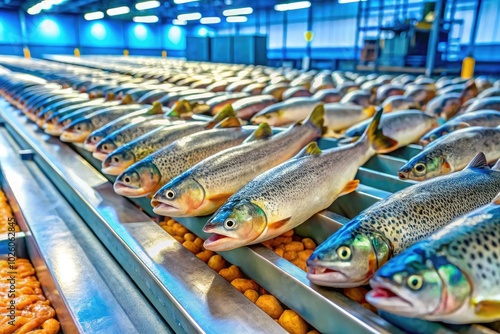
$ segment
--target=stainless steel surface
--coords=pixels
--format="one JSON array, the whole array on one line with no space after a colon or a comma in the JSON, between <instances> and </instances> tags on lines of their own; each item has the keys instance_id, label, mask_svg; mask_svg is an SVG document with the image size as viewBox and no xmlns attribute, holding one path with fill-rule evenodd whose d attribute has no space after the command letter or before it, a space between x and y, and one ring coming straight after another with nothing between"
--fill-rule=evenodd
<instances>
[{"instance_id":1,"label":"stainless steel surface","mask_svg":"<svg viewBox=\"0 0 500 334\"><path fill-rule=\"evenodd\" d=\"M28 257L26 246L26 236L24 232L17 232L13 235L8 233L0 234L0 259L8 259L11 252L15 250L15 256L22 258Z\"/></svg>"},{"instance_id":2,"label":"stainless steel surface","mask_svg":"<svg viewBox=\"0 0 500 334\"><path fill-rule=\"evenodd\" d=\"M139 333L145 331L149 333L173 333L147 300L110 256L81 219L64 200L51 183L32 162L23 162L16 153L14 141L9 140L6 130L0 128L0 157L2 184L15 213L16 219L22 230L27 232L27 247L45 294L56 310L58 318L65 333ZM24 233L20 233L15 238L20 238Z\"/></svg>"},{"instance_id":3,"label":"stainless steel surface","mask_svg":"<svg viewBox=\"0 0 500 334\"><path fill-rule=\"evenodd\" d=\"M33 160L34 154L34 152L33 151L29 149L24 149L26 150L21 150L19 151L19 155L21 159L22 160Z\"/></svg>"},{"instance_id":4,"label":"stainless steel surface","mask_svg":"<svg viewBox=\"0 0 500 334\"><path fill-rule=\"evenodd\" d=\"M31 147L35 152L34 160L64 195L117 260L176 332L192 333L196 332L219 333L230 331L236 333L285 333L283 329L220 276L212 270L169 235L129 201L115 194L110 183L67 145L36 130L35 126L19 115L10 107L2 105L0 113L12 135L26 147Z\"/></svg>"}]
</instances>

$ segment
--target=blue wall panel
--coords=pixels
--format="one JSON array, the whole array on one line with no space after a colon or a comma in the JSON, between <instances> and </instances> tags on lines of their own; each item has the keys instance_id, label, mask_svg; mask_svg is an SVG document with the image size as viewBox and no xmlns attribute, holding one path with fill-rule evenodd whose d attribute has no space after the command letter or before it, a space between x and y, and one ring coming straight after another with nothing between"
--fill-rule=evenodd
<instances>
[{"instance_id":1,"label":"blue wall panel","mask_svg":"<svg viewBox=\"0 0 500 334\"><path fill-rule=\"evenodd\" d=\"M76 16L60 15L53 15L41 14L33 16L27 15L26 20L27 37L28 43L38 45L57 45L61 46L76 45L77 34L76 33Z\"/></svg>"},{"instance_id":2,"label":"blue wall panel","mask_svg":"<svg viewBox=\"0 0 500 334\"><path fill-rule=\"evenodd\" d=\"M22 42L20 21L18 13L13 11L2 11L0 14L1 15L0 22L0 43L20 43Z\"/></svg>"},{"instance_id":3,"label":"blue wall panel","mask_svg":"<svg viewBox=\"0 0 500 334\"><path fill-rule=\"evenodd\" d=\"M147 49L162 49L161 29L159 25L146 24L140 23L127 23L126 26L128 45L129 48Z\"/></svg>"},{"instance_id":4,"label":"blue wall panel","mask_svg":"<svg viewBox=\"0 0 500 334\"><path fill-rule=\"evenodd\" d=\"M95 47L108 47L112 48L114 47L123 49L125 44L124 41L124 25L123 21L107 20L87 21L83 19L79 19L80 37L80 42L82 46Z\"/></svg>"},{"instance_id":5,"label":"blue wall panel","mask_svg":"<svg viewBox=\"0 0 500 334\"><path fill-rule=\"evenodd\" d=\"M162 31L163 44L165 49L174 50L185 50L186 46L186 29L182 27L173 25L164 25Z\"/></svg>"}]
</instances>

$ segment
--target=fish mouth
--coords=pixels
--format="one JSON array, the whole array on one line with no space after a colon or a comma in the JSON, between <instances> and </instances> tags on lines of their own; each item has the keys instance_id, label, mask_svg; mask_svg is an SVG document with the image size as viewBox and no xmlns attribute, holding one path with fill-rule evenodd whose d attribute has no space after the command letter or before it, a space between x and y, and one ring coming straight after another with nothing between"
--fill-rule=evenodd
<instances>
[{"instance_id":1,"label":"fish mouth","mask_svg":"<svg viewBox=\"0 0 500 334\"><path fill-rule=\"evenodd\" d=\"M45 124L45 120L44 118L40 118L36 120L36 123L38 127L43 128L44 122Z\"/></svg>"},{"instance_id":2,"label":"fish mouth","mask_svg":"<svg viewBox=\"0 0 500 334\"><path fill-rule=\"evenodd\" d=\"M159 215L165 215L163 216L172 215L176 215L172 217L180 217L183 215L179 215L179 209L173 205L169 203L167 203L161 199L154 199L150 202L153 208L153 212Z\"/></svg>"},{"instance_id":3,"label":"fish mouth","mask_svg":"<svg viewBox=\"0 0 500 334\"><path fill-rule=\"evenodd\" d=\"M48 123L44 124L44 132L52 136L61 136L63 132L61 127L56 126L58 125L50 124L46 124Z\"/></svg>"},{"instance_id":4,"label":"fish mouth","mask_svg":"<svg viewBox=\"0 0 500 334\"><path fill-rule=\"evenodd\" d=\"M230 250L241 246L238 246L228 248L227 245L226 241L230 241L235 239L232 238L224 235L213 233L210 237L206 239L203 245L205 249L213 251L219 251ZM204 231L207 232L209 231Z\"/></svg>"},{"instance_id":5,"label":"fish mouth","mask_svg":"<svg viewBox=\"0 0 500 334\"><path fill-rule=\"evenodd\" d=\"M69 131L63 131L61 135L60 136L61 141L68 142L75 142L80 143L84 142L84 141L88 135L88 133L78 132L80 133Z\"/></svg>"},{"instance_id":6,"label":"fish mouth","mask_svg":"<svg viewBox=\"0 0 500 334\"><path fill-rule=\"evenodd\" d=\"M428 145L431 141L428 139L423 139L421 140L420 140L419 144L424 147Z\"/></svg>"},{"instance_id":7,"label":"fish mouth","mask_svg":"<svg viewBox=\"0 0 500 334\"><path fill-rule=\"evenodd\" d=\"M399 171L398 174L399 179L403 180L407 180L410 179L409 176L409 172L405 172Z\"/></svg>"},{"instance_id":8,"label":"fish mouth","mask_svg":"<svg viewBox=\"0 0 500 334\"><path fill-rule=\"evenodd\" d=\"M108 153L103 152L99 150L95 150L97 151L94 151L92 155L93 155L93 157L101 161L104 161L108 155Z\"/></svg>"},{"instance_id":9,"label":"fish mouth","mask_svg":"<svg viewBox=\"0 0 500 334\"><path fill-rule=\"evenodd\" d=\"M365 297L368 302L374 306L386 310L397 310L401 311L404 309L408 309L414 306L409 300L403 298L396 293L385 285L380 279L373 279L369 282L372 288Z\"/></svg>"},{"instance_id":10,"label":"fish mouth","mask_svg":"<svg viewBox=\"0 0 500 334\"><path fill-rule=\"evenodd\" d=\"M122 167L109 165L110 166L103 167L101 168L101 172L105 174L117 176L127 169Z\"/></svg>"},{"instance_id":11,"label":"fish mouth","mask_svg":"<svg viewBox=\"0 0 500 334\"><path fill-rule=\"evenodd\" d=\"M125 185L121 182L116 180L113 186L115 193L119 194L119 195L132 198L136 198L145 197L151 194L151 192L145 192L143 188L141 187L134 188L127 185Z\"/></svg>"},{"instance_id":12,"label":"fish mouth","mask_svg":"<svg viewBox=\"0 0 500 334\"><path fill-rule=\"evenodd\" d=\"M95 143L91 143L86 141L83 146L84 149L90 152L96 153L95 152L97 145Z\"/></svg>"},{"instance_id":13,"label":"fish mouth","mask_svg":"<svg viewBox=\"0 0 500 334\"><path fill-rule=\"evenodd\" d=\"M307 278L312 282L316 284L321 286L325 286L337 288L345 288L358 287L367 284L369 279L358 281L353 281L346 275L340 271L320 265L316 264L308 264L307 269Z\"/></svg>"}]
</instances>

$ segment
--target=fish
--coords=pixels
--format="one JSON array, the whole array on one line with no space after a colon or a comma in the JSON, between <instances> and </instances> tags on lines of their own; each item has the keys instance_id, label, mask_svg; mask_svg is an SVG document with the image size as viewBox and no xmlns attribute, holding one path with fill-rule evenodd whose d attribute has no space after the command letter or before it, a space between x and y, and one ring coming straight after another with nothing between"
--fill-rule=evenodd
<instances>
[{"instance_id":1,"label":"fish","mask_svg":"<svg viewBox=\"0 0 500 334\"><path fill-rule=\"evenodd\" d=\"M318 105L304 123L299 122L284 131L271 137L272 131L267 123L262 123L253 134L244 144L224 150L200 162L172 180L160 189L155 195L152 200L153 211L158 214L173 217L202 216L213 213L233 194L257 176L295 156L302 148L312 141L320 137L323 131L323 120L324 110L323 105Z\"/></svg>"},{"instance_id":2,"label":"fish","mask_svg":"<svg viewBox=\"0 0 500 334\"><path fill-rule=\"evenodd\" d=\"M144 135L126 144L109 154L103 162L101 171L106 174L113 175L118 175L125 171L126 168L143 159L164 147L183 137L202 131L210 129L223 120L228 117L236 116L230 105L213 117L211 121L207 122L197 121L188 121L182 124L174 125L160 128Z\"/></svg>"},{"instance_id":3,"label":"fish","mask_svg":"<svg viewBox=\"0 0 500 334\"><path fill-rule=\"evenodd\" d=\"M418 142L421 137L432 129L437 127L438 123L436 118L428 115L419 110L402 110L385 115L382 119L381 124L382 132L387 136L397 141L398 143L398 148L406 146L410 144ZM370 123L372 119L368 119L353 126L345 131L339 144L345 144L357 140L364 132L366 128Z\"/></svg>"},{"instance_id":4,"label":"fish","mask_svg":"<svg viewBox=\"0 0 500 334\"><path fill-rule=\"evenodd\" d=\"M124 115L112 121L97 129L90 133L84 141L83 144L84 149L90 152L94 152L96 150L97 146L105 137L109 135L113 132L118 130L126 126L140 122L146 121L148 117L155 116L165 117L164 110L160 102L154 102L151 108L148 110L141 109Z\"/></svg>"},{"instance_id":5,"label":"fish","mask_svg":"<svg viewBox=\"0 0 500 334\"><path fill-rule=\"evenodd\" d=\"M417 103L422 106L426 105L429 101L436 97L436 91L434 85L415 84L417 83L406 86L406 90L404 96L414 100Z\"/></svg>"},{"instance_id":6,"label":"fish","mask_svg":"<svg viewBox=\"0 0 500 334\"><path fill-rule=\"evenodd\" d=\"M420 140L420 144L424 147L430 143L456 130L473 126L492 127L496 127L500 125L500 112L493 110L483 110L476 112L457 116L453 118L437 128L430 131L423 136Z\"/></svg>"},{"instance_id":7,"label":"fish","mask_svg":"<svg viewBox=\"0 0 500 334\"><path fill-rule=\"evenodd\" d=\"M348 103L347 104L337 103L325 104L325 126L328 130L328 134L333 134L335 137L335 133L346 129L353 125L358 123L371 117L375 114L376 110L375 106L364 107Z\"/></svg>"},{"instance_id":8,"label":"fish","mask_svg":"<svg viewBox=\"0 0 500 334\"><path fill-rule=\"evenodd\" d=\"M500 88L498 87L492 87L485 89L485 90L478 94L477 98L480 99L486 98L489 97L496 97L500 96Z\"/></svg>"},{"instance_id":9,"label":"fish","mask_svg":"<svg viewBox=\"0 0 500 334\"><path fill-rule=\"evenodd\" d=\"M471 127L463 129L457 130L449 134L434 141L425 147L424 150L415 156L399 169L398 174L399 178L404 180L408 179L418 181L426 180L438 176L444 175L458 171L466 167L468 162L473 158L478 151L484 152L489 162L496 162L500 157L500 127L495 128L483 127Z\"/></svg>"},{"instance_id":10,"label":"fish","mask_svg":"<svg viewBox=\"0 0 500 334\"><path fill-rule=\"evenodd\" d=\"M390 96L384 100L384 101L381 105L382 109L383 107L384 112L389 113L394 111L416 109L421 109L420 105L411 99L407 97L399 95L393 95L395 96Z\"/></svg>"},{"instance_id":11,"label":"fish","mask_svg":"<svg viewBox=\"0 0 500 334\"><path fill-rule=\"evenodd\" d=\"M316 106L322 103L322 102L310 97L297 97L268 106L253 116L250 121L255 124L266 123L272 126L280 126L289 125L302 120L306 118Z\"/></svg>"},{"instance_id":12,"label":"fish","mask_svg":"<svg viewBox=\"0 0 500 334\"><path fill-rule=\"evenodd\" d=\"M279 82L281 83L270 84L263 89L261 93L262 94L266 95L268 94L274 96L277 100L281 101L282 99L283 93L290 87L289 83L285 82Z\"/></svg>"},{"instance_id":13,"label":"fish","mask_svg":"<svg viewBox=\"0 0 500 334\"><path fill-rule=\"evenodd\" d=\"M360 286L367 284L374 273L392 258L415 243L427 237L434 232L450 223L453 219L489 203L500 190L500 172L497 168L489 169L482 158L485 154L479 153L463 171L412 185L389 196L363 211L318 246L307 261L307 276L310 281L318 285L343 288Z\"/></svg>"},{"instance_id":14,"label":"fish","mask_svg":"<svg viewBox=\"0 0 500 334\"><path fill-rule=\"evenodd\" d=\"M338 89L333 88L331 89L325 89L318 91L312 95L313 99L327 103L331 103L338 102L341 100L343 95L341 93Z\"/></svg>"},{"instance_id":15,"label":"fish","mask_svg":"<svg viewBox=\"0 0 500 334\"><path fill-rule=\"evenodd\" d=\"M153 194L174 177L180 174L197 163L206 158L225 149L241 144L254 130L241 127L238 119L231 117L225 119L214 128L209 130L199 132L182 138L168 145L129 167L115 179L114 189L117 194L129 197L142 197Z\"/></svg>"},{"instance_id":16,"label":"fish","mask_svg":"<svg viewBox=\"0 0 500 334\"><path fill-rule=\"evenodd\" d=\"M481 99L478 99L473 102L469 105L465 111L465 113L474 112L479 111L477 110L489 109L496 110L500 111L500 96L495 96L493 97L489 97Z\"/></svg>"},{"instance_id":17,"label":"fish","mask_svg":"<svg viewBox=\"0 0 500 334\"><path fill-rule=\"evenodd\" d=\"M220 95L206 101L206 103L198 105L194 108L194 113L205 113L215 115L225 108L227 105L231 104L240 99L245 98L251 96L247 93L237 92L235 93L231 93Z\"/></svg>"},{"instance_id":18,"label":"fish","mask_svg":"<svg viewBox=\"0 0 500 334\"><path fill-rule=\"evenodd\" d=\"M267 86L266 85L265 83L253 83L244 87L241 91L241 92L246 93L252 95L259 95L261 94L263 89Z\"/></svg>"},{"instance_id":19,"label":"fish","mask_svg":"<svg viewBox=\"0 0 500 334\"><path fill-rule=\"evenodd\" d=\"M400 85L390 84L385 84L378 87L376 93L376 102L379 104L383 103L388 97L393 96L402 96L405 92L405 91L404 87Z\"/></svg>"},{"instance_id":20,"label":"fish","mask_svg":"<svg viewBox=\"0 0 500 334\"><path fill-rule=\"evenodd\" d=\"M420 241L393 258L372 277L370 284L373 289L366 296L366 300L377 308L396 314L414 318L457 324L463 324L489 322L500 320L500 194L488 204L456 219L424 240Z\"/></svg>"},{"instance_id":21,"label":"fish","mask_svg":"<svg viewBox=\"0 0 500 334\"><path fill-rule=\"evenodd\" d=\"M109 101L109 102L104 99L96 99L85 102L78 103L67 106L58 110L54 109L47 109L42 111L38 116L36 123L41 129L45 123L47 119L57 114L59 116L64 115L77 110L80 109L93 106L100 107L117 105L120 103L117 101Z\"/></svg>"},{"instance_id":22,"label":"fish","mask_svg":"<svg viewBox=\"0 0 500 334\"><path fill-rule=\"evenodd\" d=\"M364 107L367 107L371 105L372 94L370 92L363 90L356 90L354 91L348 92L347 94L343 96L339 103L344 104L352 104Z\"/></svg>"},{"instance_id":23,"label":"fish","mask_svg":"<svg viewBox=\"0 0 500 334\"><path fill-rule=\"evenodd\" d=\"M248 120L254 115L263 109L278 102L272 95L257 95L255 96L247 97L239 99L232 103L232 106L236 113L236 117L244 120Z\"/></svg>"},{"instance_id":24,"label":"fish","mask_svg":"<svg viewBox=\"0 0 500 334\"><path fill-rule=\"evenodd\" d=\"M354 179L359 167L378 152L382 153L391 151L398 143L383 135L378 128L382 113L381 109L374 118L364 135L355 143L345 146L321 151L315 141L309 144L293 158L263 173L251 181L229 198L207 222L203 228L204 232L212 234L203 244L206 249L214 251L224 251L269 240L298 226L316 213L329 207L337 197L350 193L356 189L359 181Z\"/></svg>"},{"instance_id":25,"label":"fish","mask_svg":"<svg viewBox=\"0 0 500 334\"><path fill-rule=\"evenodd\" d=\"M60 136L61 141L79 143L83 143L90 133L97 129L102 127L108 123L126 115L130 115L137 116L148 111L151 106L135 104L137 105L118 106L96 111L75 120L74 120L63 128L63 132Z\"/></svg>"},{"instance_id":26,"label":"fish","mask_svg":"<svg viewBox=\"0 0 500 334\"><path fill-rule=\"evenodd\" d=\"M93 157L99 160L104 161L107 156L118 148L135 139L156 129L177 124L181 124L186 121L180 120L174 120L163 117L159 115L154 116L142 116L135 118L135 121L112 132L101 140L98 143L93 153Z\"/></svg>"},{"instance_id":27,"label":"fish","mask_svg":"<svg viewBox=\"0 0 500 334\"><path fill-rule=\"evenodd\" d=\"M286 90L283 92L282 99L285 100L295 97L308 97L312 96L308 89L302 86L296 86L294 87L290 87Z\"/></svg>"}]
</instances>

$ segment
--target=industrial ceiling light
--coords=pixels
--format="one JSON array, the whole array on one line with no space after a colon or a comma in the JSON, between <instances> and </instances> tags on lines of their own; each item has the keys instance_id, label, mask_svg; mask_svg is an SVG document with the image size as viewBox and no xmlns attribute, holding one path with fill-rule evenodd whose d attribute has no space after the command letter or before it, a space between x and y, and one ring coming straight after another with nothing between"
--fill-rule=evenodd
<instances>
[{"instance_id":1,"label":"industrial ceiling light","mask_svg":"<svg viewBox=\"0 0 500 334\"><path fill-rule=\"evenodd\" d=\"M159 21L159 19L158 17L154 15L149 15L151 16L137 16L133 17L133 21L135 22L146 23L154 23Z\"/></svg>"},{"instance_id":2,"label":"industrial ceiling light","mask_svg":"<svg viewBox=\"0 0 500 334\"><path fill-rule=\"evenodd\" d=\"M95 11L97 12L91 12L84 15L84 19L89 21L92 20L102 19L104 17L104 13L100 11Z\"/></svg>"},{"instance_id":3,"label":"industrial ceiling light","mask_svg":"<svg viewBox=\"0 0 500 334\"><path fill-rule=\"evenodd\" d=\"M226 18L226 21L229 23L240 23L245 22L247 21L247 17L243 16L230 16Z\"/></svg>"},{"instance_id":4,"label":"industrial ceiling light","mask_svg":"<svg viewBox=\"0 0 500 334\"><path fill-rule=\"evenodd\" d=\"M200 21L201 24L216 24L221 22L221 19L218 17L203 17L205 18L201 18Z\"/></svg>"},{"instance_id":5,"label":"industrial ceiling light","mask_svg":"<svg viewBox=\"0 0 500 334\"><path fill-rule=\"evenodd\" d=\"M27 10L27 13L31 15L35 15L40 13L42 9L40 5L41 4L37 4L31 7Z\"/></svg>"},{"instance_id":6,"label":"industrial ceiling light","mask_svg":"<svg viewBox=\"0 0 500 334\"><path fill-rule=\"evenodd\" d=\"M339 4L344 4L351 3L360 2L360 0L343 0L338 0ZM361 0L362 1L367 1L365 0Z\"/></svg>"},{"instance_id":7,"label":"industrial ceiling light","mask_svg":"<svg viewBox=\"0 0 500 334\"><path fill-rule=\"evenodd\" d=\"M199 13L190 13L188 14L182 14L178 15L177 19L181 21L198 20L202 18L202 15Z\"/></svg>"},{"instance_id":8,"label":"industrial ceiling light","mask_svg":"<svg viewBox=\"0 0 500 334\"><path fill-rule=\"evenodd\" d=\"M300 2L295 2L282 4L278 4L274 6L274 9L277 11L284 11L295 10L300 9L309 8L311 5L310 1L298 1Z\"/></svg>"},{"instance_id":9,"label":"industrial ceiling light","mask_svg":"<svg viewBox=\"0 0 500 334\"><path fill-rule=\"evenodd\" d=\"M176 19L175 19L171 22L175 25L187 25L187 22L185 21L180 20Z\"/></svg>"},{"instance_id":10,"label":"industrial ceiling light","mask_svg":"<svg viewBox=\"0 0 500 334\"><path fill-rule=\"evenodd\" d=\"M243 7L245 8L228 9L223 11L223 15L226 16L246 15L252 14L253 13L253 9L250 7Z\"/></svg>"},{"instance_id":11,"label":"industrial ceiling light","mask_svg":"<svg viewBox=\"0 0 500 334\"><path fill-rule=\"evenodd\" d=\"M130 12L130 11L129 7L125 6L121 6L121 7L112 8L107 10L106 12L109 16L113 16L126 14Z\"/></svg>"},{"instance_id":12,"label":"industrial ceiling light","mask_svg":"<svg viewBox=\"0 0 500 334\"><path fill-rule=\"evenodd\" d=\"M200 1L198 0L174 0L174 3L177 4L182 4L186 3Z\"/></svg>"},{"instance_id":13,"label":"industrial ceiling light","mask_svg":"<svg viewBox=\"0 0 500 334\"><path fill-rule=\"evenodd\" d=\"M144 10L156 8L160 6L162 4L158 1L147 1L143 2L140 2L135 4L135 8L138 10Z\"/></svg>"},{"instance_id":14,"label":"industrial ceiling light","mask_svg":"<svg viewBox=\"0 0 500 334\"><path fill-rule=\"evenodd\" d=\"M39 4L41 8L41 9L46 10L50 9L52 6L53 5L51 1L45 0L39 3Z\"/></svg>"}]
</instances>

